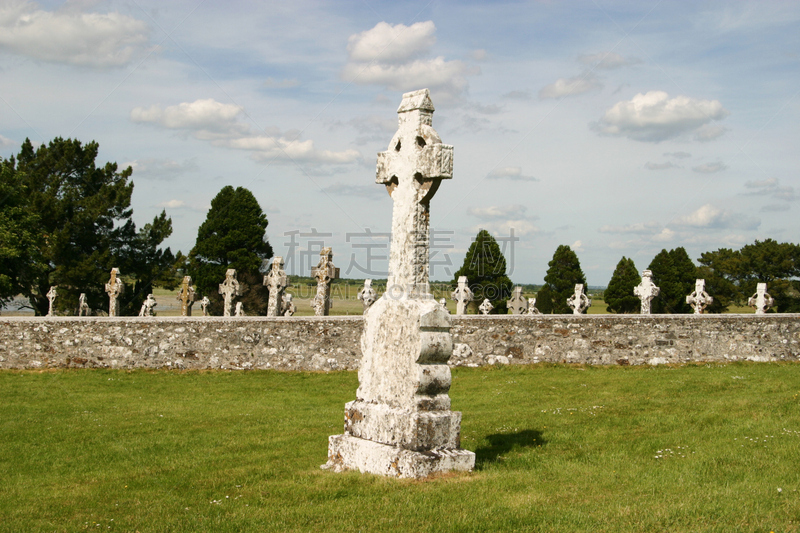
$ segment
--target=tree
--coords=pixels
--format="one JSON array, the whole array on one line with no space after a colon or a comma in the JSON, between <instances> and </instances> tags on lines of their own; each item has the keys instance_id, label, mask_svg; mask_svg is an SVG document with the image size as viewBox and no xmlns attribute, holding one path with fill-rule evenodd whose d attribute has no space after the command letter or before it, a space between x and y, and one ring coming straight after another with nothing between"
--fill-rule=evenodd
<instances>
[{"instance_id":1,"label":"tree","mask_svg":"<svg viewBox=\"0 0 800 533\"><path fill-rule=\"evenodd\" d=\"M617 265L607 288L604 293L604 300L607 306L608 312L621 313L637 313L641 308L641 303L638 297L633 292L635 287L642 281L632 259L627 258L623 256Z\"/></svg>"},{"instance_id":2,"label":"tree","mask_svg":"<svg viewBox=\"0 0 800 533\"><path fill-rule=\"evenodd\" d=\"M686 302L686 297L694 291L695 283L697 276L697 269L682 246L669 251L664 249L655 256L648 268L653 274L653 283L660 288L660 294L651 302L651 309L653 313L658 314L664 313L679 314L692 313L692 309Z\"/></svg>"},{"instance_id":3,"label":"tree","mask_svg":"<svg viewBox=\"0 0 800 533\"><path fill-rule=\"evenodd\" d=\"M108 301L103 289L111 267L123 267L125 254L131 255L141 246L143 237L155 249L171 232L171 222L164 213L153 222L159 229L155 233L146 229L138 234L131 218L130 200L134 183L128 182L133 170L129 167L119 173L116 163L106 163L102 168L95 165L99 146L95 141L84 145L78 140L57 138L35 149L27 138L17 157L3 163L14 168L22 187L24 209L38 216L31 230L37 237L37 254L26 254L37 259L31 262L31 271L14 273L18 291L28 298L37 315L45 314L50 306L46 295L51 285L59 285L59 297L56 301L57 309L70 311L76 309L80 292L86 293L89 306L96 309L106 308ZM135 304L146 296L133 289L137 283L148 280L159 267L146 261L127 264L122 272L125 282L130 285L123 301L123 312L139 311ZM172 253L168 250L156 253L170 259Z\"/></svg>"},{"instance_id":4,"label":"tree","mask_svg":"<svg viewBox=\"0 0 800 533\"><path fill-rule=\"evenodd\" d=\"M548 264L548 270L544 279L545 285L537 297L537 306L543 314L549 305L552 314L567 314L572 312L567 303L567 299L574 294L574 288L576 284L582 284L588 289L585 275L582 271L578 257L568 245L560 245L555 252L552 259ZM550 298L548 303L539 299ZM544 291L545 286L548 290Z\"/></svg>"},{"instance_id":5,"label":"tree","mask_svg":"<svg viewBox=\"0 0 800 533\"><path fill-rule=\"evenodd\" d=\"M248 312L262 315L266 310L268 292L262 284L262 266L273 254L272 247L264 236L268 221L258 202L248 189L241 187L224 186L212 201L206 219L199 228L196 243L189 255L189 271L200 295L208 297L211 302L210 310L214 314L222 314L222 301L217 288L224 281L226 269L236 269L242 293L241 301Z\"/></svg>"},{"instance_id":6,"label":"tree","mask_svg":"<svg viewBox=\"0 0 800 533\"><path fill-rule=\"evenodd\" d=\"M469 286L474 295L473 306L478 305L485 299L489 299L494 307L492 314L503 314L507 313L506 303L511 294L512 283L506 274L507 263L496 240L485 230L480 230L476 236L467 253L462 266L455 274L453 283L455 289L459 276L467 276Z\"/></svg>"}]
</instances>

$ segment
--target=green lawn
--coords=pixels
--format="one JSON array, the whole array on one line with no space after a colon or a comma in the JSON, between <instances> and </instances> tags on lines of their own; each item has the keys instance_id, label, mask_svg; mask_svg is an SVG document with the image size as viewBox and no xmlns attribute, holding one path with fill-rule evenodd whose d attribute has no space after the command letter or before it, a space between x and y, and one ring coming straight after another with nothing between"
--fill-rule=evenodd
<instances>
[{"instance_id":1,"label":"green lawn","mask_svg":"<svg viewBox=\"0 0 800 533\"><path fill-rule=\"evenodd\" d=\"M69 370L48 372L0 371L0 531L637 531L797 531L800 520L800 367L796 364L733 364L674 367L584 367L547 365L453 370L453 407L463 412L462 445L478 454L475 473L450 475L423 482L388 479L355 473L336 474L318 469L326 461L327 435L341 432L344 403L355 398L356 373L200 372Z\"/></svg>"}]
</instances>

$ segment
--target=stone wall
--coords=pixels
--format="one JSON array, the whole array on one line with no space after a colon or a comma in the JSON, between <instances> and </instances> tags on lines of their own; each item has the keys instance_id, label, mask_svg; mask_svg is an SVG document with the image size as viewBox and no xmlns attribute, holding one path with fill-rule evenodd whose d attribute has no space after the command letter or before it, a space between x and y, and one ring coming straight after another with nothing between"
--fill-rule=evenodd
<instances>
[{"instance_id":1,"label":"stone wall","mask_svg":"<svg viewBox=\"0 0 800 533\"><path fill-rule=\"evenodd\" d=\"M242 317L236 318L204 317L145 318L123 317L0 317L0 368L32 369L61 367L324 370L357 369L360 357L361 317L334 316L330 317ZM768 315L635 315L453 316L454 354L450 362L452 366L547 362L602 364L659 364L698 361L796 361L800 356L800 314L772 314Z\"/></svg>"}]
</instances>

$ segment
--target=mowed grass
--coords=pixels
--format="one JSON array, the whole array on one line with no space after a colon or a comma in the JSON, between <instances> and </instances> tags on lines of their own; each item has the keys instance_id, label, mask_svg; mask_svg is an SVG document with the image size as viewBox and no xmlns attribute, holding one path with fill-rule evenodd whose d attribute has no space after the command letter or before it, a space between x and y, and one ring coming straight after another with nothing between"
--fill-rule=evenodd
<instances>
[{"instance_id":1,"label":"mowed grass","mask_svg":"<svg viewBox=\"0 0 800 533\"><path fill-rule=\"evenodd\" d=\"M524 531L764 531L797 531L800 515L800 366L796 364L734 364L673 367L591 367L548 365L454 369L451 395L454 407L463 412L462 446L477 453L476 472L446 475L425 481L397 480L355 473L335 474L318 468L326 460L327 436L341 432L344 402L354 399L357 373L206 372L67 370L48 372L0 371L0 531Z\"/></svg>"}]
</instances>

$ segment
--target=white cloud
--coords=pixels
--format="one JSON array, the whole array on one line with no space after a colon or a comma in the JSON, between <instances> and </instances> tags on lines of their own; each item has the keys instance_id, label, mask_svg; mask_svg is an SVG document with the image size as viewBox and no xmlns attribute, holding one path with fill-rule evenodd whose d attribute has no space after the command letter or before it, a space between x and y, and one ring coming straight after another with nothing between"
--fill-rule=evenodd
<instances>
[{"instance_id":1,"label":"white cloud","mask_svg":"<svg viewBox=\"0 0 800 533\"><path fill-rule=\"evenodd\" d=\"M45 11L33 2L13 0L0 6L0 48L42 61L98 68L118 67L129 63L148 43L150 29L143 21L117 13L82 13L74 9L64 9L56 11Z\"/></svg>"},{"instance_id":2,"label":"white cloud","mask_svg":"<svg viewBox=\"0 0 800 533\"><path fill-rule=\"evenodd\" d=\"M162 158L144 158L123 163L119 166L126 169L129 165L133 170L133 177L156 178L154 179L169 180L174 179L183 174L190 171L194 171L199 168L195 158L186 160L182 163L174 160Z\"/></svg>"},{"instance_id":3,"label":"white cloud","mask_svg":"<svg viewBox=\"0 0 800 533\"><path fill-rule=\"evenodd\" d=\"M729 113L718 100L702 100L684 96L678 96L670 99L668 93L661 91L651 91L645 94L638 94L629 101L621 101L608 110L600 120L591 126L604 135L623 136L637 141L659 142L698 129L714 120L724 119Z\"/></svg>"},{"instance_id":4,"label":"white cloud","mask_svg":"<svg viewBox=\"0 0 800 533\"><path fill-rule=\"evenodd\" d=\"M679 218L675 221L675 225L694 228L704 228L715 229L736 228L752 230L758 228L760 224L760 220L723 210L711 204L705 204L692 213Z\"/></svg>"},{"instance_id":5,"label":"white cloud","mask_svg":"<svg viewBox=\"0 0 800 533\"><path fill-rule=\"evenodd\" d=\"M532 223L537 217L526 217L527 207L520 204L514 204L503 206L490 206L478 208L470 207L466 213L483 221L480 227L473 228L474 232L480 229L485 229L494 235L510 235L512 230L516 236L521 236L539 233L541 230Z\"/></svg>"},{"instance_id":6,"label":"white cloud","mask_svg":"<svg viewBox=\"0 0 800 533\"><path fill-rule=\"evenodd\" d=\"M471 207L467 209L467 214L471 215L483 220L493 220L506 218L525 218L525 214L527 210L526 206L519 204L513 204L515 205L479 207L481 208Z\"/></svg>"},{"instance_id":7,"label":"white cloud","mask_svg":"<svg viewBox=\"0 0 800 533\"><path fill-rule=\"evenodd\" d=\"M0 148L3 148L17 145L19 144L6 137L2 135L0 135Z\"/></svg>"},{"instance_id":8,"label":"white cloud","mask_svg":"<svg viewBox=\"0 0 800 533\"><path fill-rule=\"evenodd\" d=\"M670 242L674 240L676 236L676 232L668 228L663 228L661 232L653 236L652 240L656 242Z\"/></svg>"},{"instance_id":9,"label":"white cloud","mask_svg":"<svg viewBox=\"0 0 800 533\"><path fill-rule=\"evenodd\" d=\"M756 180L748 181L744 184L745 188L750 189L749 195L755 195L770 196L776 199L788 201L793 201L798 199L793 186L781 186L780 181L776 178L769 178L762 180Z\"/></svg>"},{"instance_id":10,"label":"white cloud","mask_svg":"<svg viewBox=\"0 0 800 533\"><path fill-rule=\"evenodd\" d=\"M448 61L441 57L425 59L435 42L435 25L431 20L407 26L401 24L393 25L380 21L373 29L349 36L348 51L349 60L342 70L343 78L354 83L382 85L394 91L403 91L427 87L444 96L455 96L464 92L467 87L466 75L473 72L463 62L456 60Z\"/></svg>"},{"instance_id":11,"label":"white cloud","mask_svg":"<svg viewBox=\"0 0 800 533\"><path fill-rule=\"evenodd\" d=\"M540 233L540 229L529 220L523 219L519 220L502 220L486 222L478 226L473 227L471 231L476 232L482 229L486 230L495 237L507 236L511 235L512 230L514 235L520 237L528 235L532 235Z\"/></svg>"},{"instance_id":12,"label":"white cloud","mask_svg":"<svg viewBox=\"0 0 800 533\"><path fill-rule=\"evenodd\" d=\"M663 170L675 168L681 168L681 167L671 162L657 163L647 162L644 167L650 170Z\"/></svg>"},{"instance_id":13,"label":"white cloud","mask_svg":"<svg viewBox=\"0 0 800 533\"><path fill-rule=\"evenodd\" d=\"M641 60L637 58L625 58L618 54L611 52L602 52L595 54L588 54L579 56L578 61L583 64L588 65L594 65L595 69L609 70L616 69L625 66L641 63Z\"/></svg>"},{"instance_id":14,"label":"white cloud","mask_svg":"<svg viewBox=\"0 0 800 533\"><path fill-rule=\"evenodd\" d=\"M661 228L661 224L654 222L648 222L646 223L638 223L620 226L603 225L598 231L602 233L627 234L656 234Z\"/></svg>"},{"instance_id":15,"label":"white cloud","mask_svg":"<svg viewBox=\"0 0 800 533\"><path fill-rule=\"evenodd\" d=\"M506 179L514 181L539 181L537 177L523 175L521 167L513 166L515 167L507 167L495 168L485 177L490 180Z\"/></svg>"},{"instance_id":16,"label":"white cloud","mask_svg":"<svg viewBox=\"0 0 800 533\"><path fill-rule=\"evenodd\" d=\"M592 90L599 89L603 87L597 78L590 74L586 73L581 75L570 78L560 78L555 82L544 87L539 92L539 99L555 98L554 99L570 96L575 96Z\"/></svg>"},{"instance_id":17,"label":"white cloud","mask_svg":"<svg viewBox=\"0 0 800 533\"><path fill-rule=\"evenodd\" d=\"M580 240L576 240L570 247L573 251L578 252L582 251L584 250L582 241Z\"/></svg>"},{"instance_id":18,"label":"white cloud","mask_svg":"<svg viewBox=\"0 0 800 533\"><path fill-rule=\"evenodd\" d=\"M165 201L156 204L157 207L176 209L186 207L185 201L174 199L171 200Z\"/></svg>"},{"instance_id":19,"label":"white cloud","mask_svg":"<svg viewBox=\"0 0 800 533\"><path fill-rule=\"evenodd\" d=\"M261 132L253 131L248 124L240 121L245 113L241 106L220 103L211 98L164 108L154 105L148 108L140 107L131 110L131 120L135 122L156 124L168 129L183 131L200 140L210 141L215 146L251 151L255 160L264 162L277 161L285 161L340 164L356 162L361 157L359 151L350 149L340 152L325 150L317 150L311 140L302 141L298 139L299 132L288 132L281 136L276 132Z\"/></svg>"},{"instance_id":20,"label":"white cloud","mask_svg":"<svg viewBox=\"0 0 800 533\"><path fill-rule=\"evenodd\" d=\"M721 162L715 162L713 163L708 163L702 164L698 166L693 167L692 170L699 173L703 173L707 174L716 173L726 170L728 166Z\"/></svg>"},{"instance_id":21,"label":"white cloud","mask_svg":"<svg viewBox=\"0 0 800 533\"><path fill-rule=\"evenodd\" d=\"M300 81L295 78L278 80L268 77L262 85L265 88L292 88L300 86Z\"/></svg>"},{"instance_id":22,"label":"white cloud","mask_svg":"<svg viewBox=\"0 0 800 533\"><path fill-rule=\"evenodd\" d=\"M698 129L695 133L694 139L701 142L708 142L716 139L722 136L729 129L722 126L714 124L706 124Z\"/></svg>"}]
</instances>

